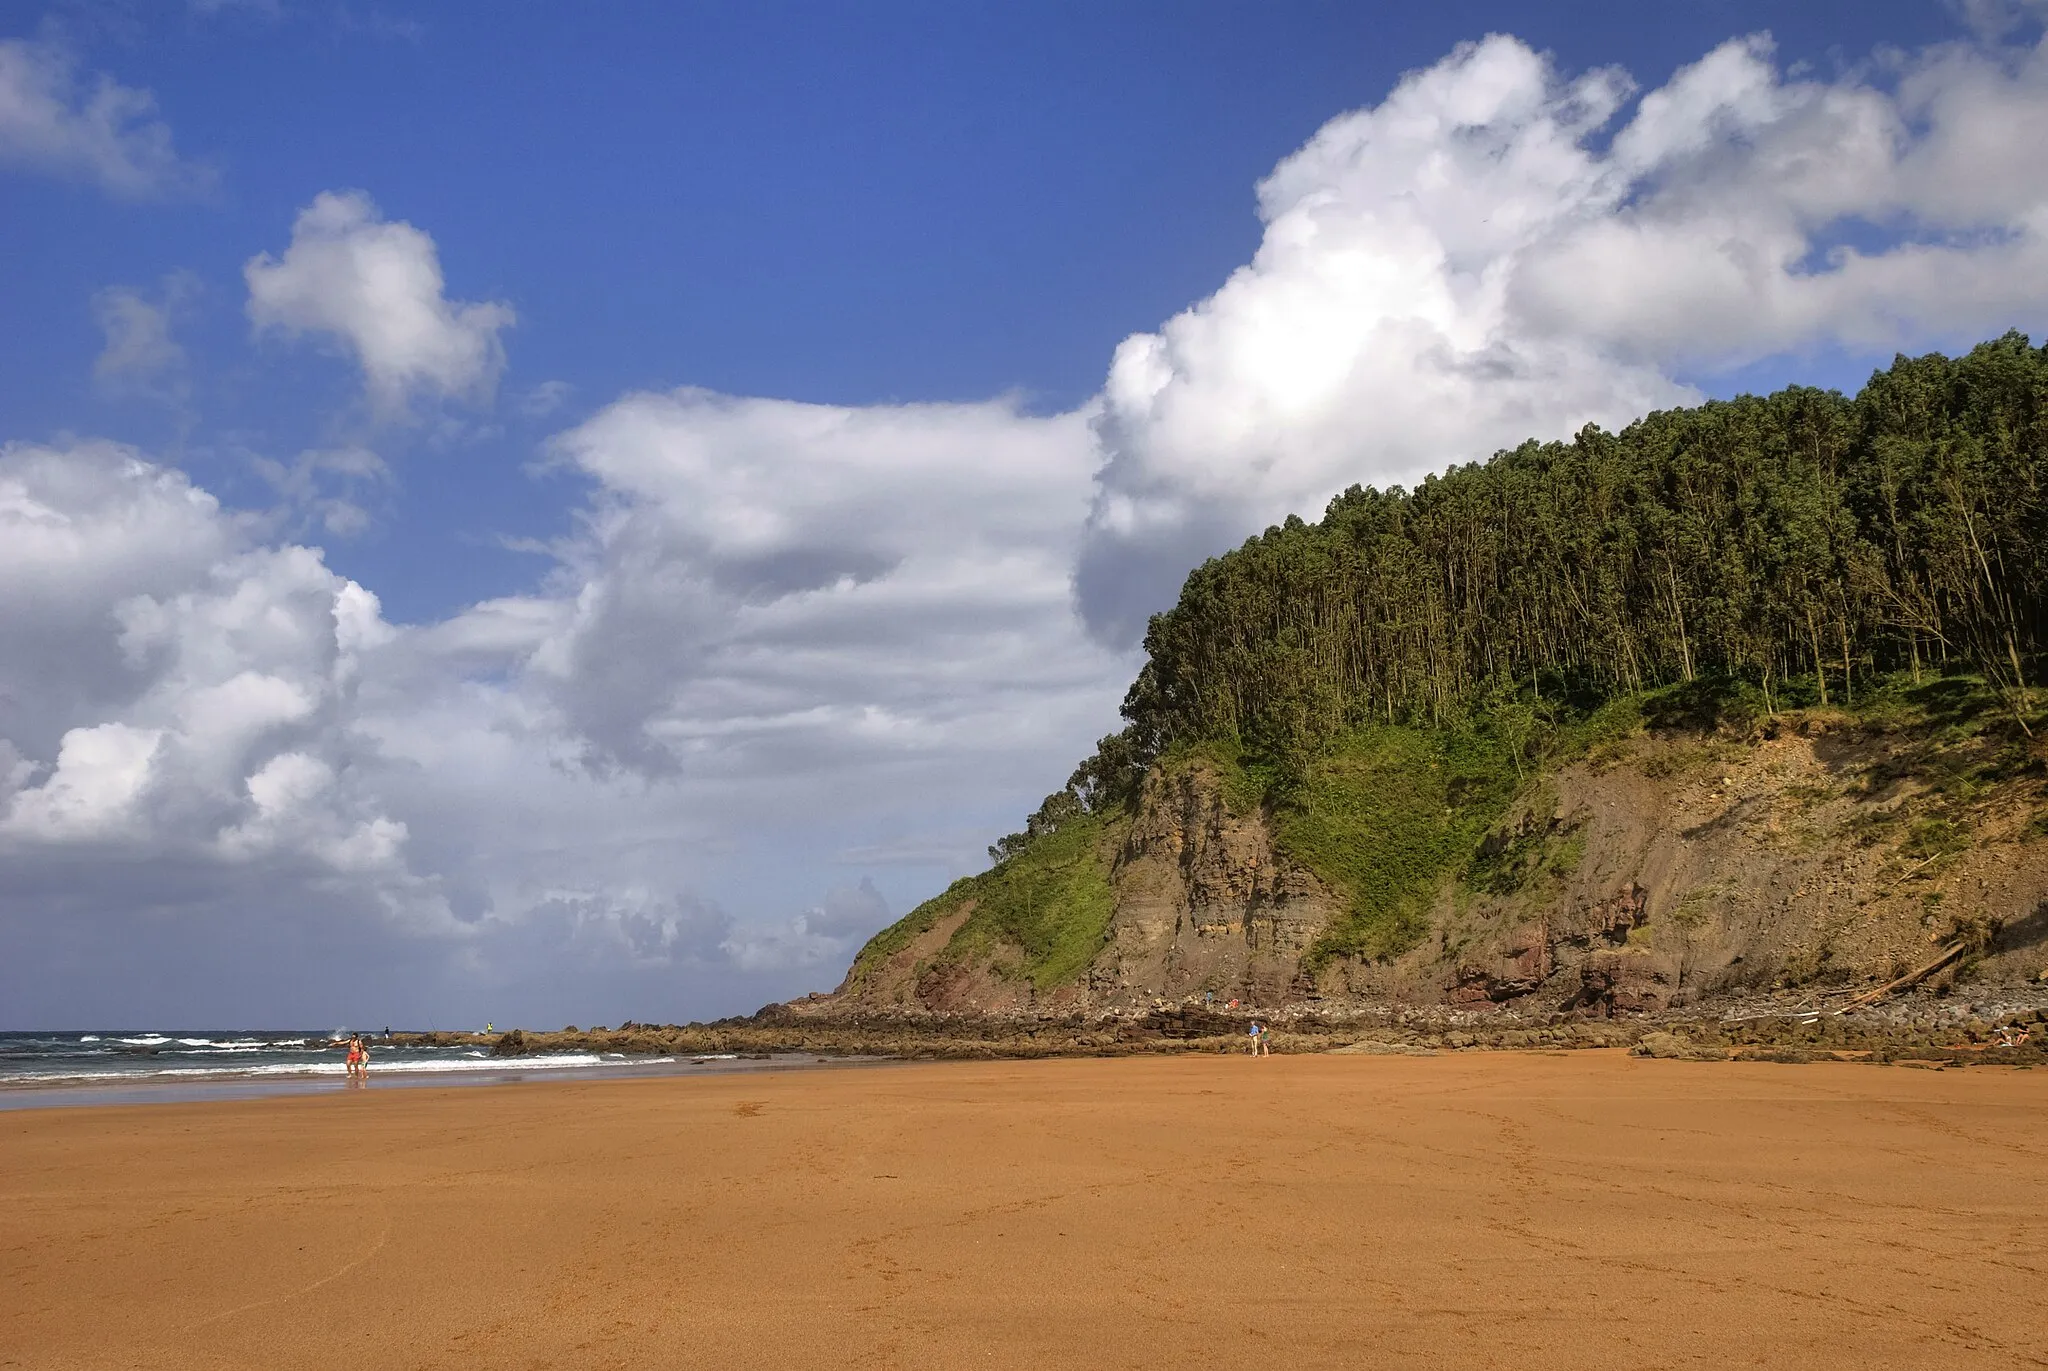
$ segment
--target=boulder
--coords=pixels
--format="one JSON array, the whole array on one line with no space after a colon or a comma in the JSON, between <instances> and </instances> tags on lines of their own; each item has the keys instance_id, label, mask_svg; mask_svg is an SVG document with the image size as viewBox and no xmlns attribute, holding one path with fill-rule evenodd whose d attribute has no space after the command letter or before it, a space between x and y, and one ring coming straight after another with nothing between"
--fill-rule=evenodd
<instances>
[{"instance_id":1,"label":"boulder","mask_svg":"<svg viewBox=\"0 0 2048 1371\"><path fill-rule=\"evenodd\" d=\"M1598 949L1588 956L1581 968L1581 988L1573 1004L1603 1015L1643 1013L1663 1008L1668 1001L1669 988L1662 970L1646 951L1625 947L1617 949Z\"/></svg>"},{"instance_id":2,"label":"boulder","mask_svg":"<svg viewBox=\"0 0 2048 1371\"><path fill-rule=\"evenodd\" d=\"M1662 1059L1683 1059L1693 1055L1693 1046L1687 1038L1671 1032L1654 1032L1646 1035L1636 1043L1632 1050L1634 1055Z\"/></svg>"}]
</instances>

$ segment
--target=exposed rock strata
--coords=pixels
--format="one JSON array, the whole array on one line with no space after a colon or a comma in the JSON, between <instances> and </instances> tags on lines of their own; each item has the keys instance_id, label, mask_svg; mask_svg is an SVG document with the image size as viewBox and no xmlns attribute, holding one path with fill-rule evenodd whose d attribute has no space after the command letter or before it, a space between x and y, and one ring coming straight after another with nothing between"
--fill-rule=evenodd
<instances>
[{"instance_id":1,"label":"exposed rock strata","mask_svg":"<svg viewBox=\"0 0 2048 1371\"><path fill-rule=\"evenodd\" d=\"M2022 986L2048 975L2048 855L2040 758L1994 784L1953 784L1982 760L1967 747L1931 760L1926 738L1860 729L1815 710L1745 739L1696 734L1647 735L1547 774L1509 813L1478 855L1535 852L1519 886L1502 895L1448 878L1428 913L1428 937L1393 960L1306 956L1349 901L1279 847L1267 814L1232 808L1214 768L1198 763L1155 773L1107 859L1115 906L1100 953L1074 983L1040 991L988 958L955 956L950 944L972 904L952 910L896 955L799 1012L814 1018L885 1013L1057 1015L1184 1005L1411 1007L1594 1018L1704 1009L1784 988L1824 1001L1887 982L1959 932L1982 946L1925 988L1938 996L1959 985Z\"/></svg>"},{"instance_id":2,"label":"exposed rock strata","mask_svg":"<svg viewBox=\"0 0 2048 1371\"><path fill-rule=\"evenodd\" d=\"M1269 1005L1312 993L1313 984L1301 971L1301 957L1340 909L1340 901L1308 871L1277 856L1263 816L1233 814L1212 771L1194 766L1172 775L1153 775L1111 873L1117 900L1108 945L1088 974L1089 989L1120 999L1200 995Z\"/></svg>"}]
</instances>

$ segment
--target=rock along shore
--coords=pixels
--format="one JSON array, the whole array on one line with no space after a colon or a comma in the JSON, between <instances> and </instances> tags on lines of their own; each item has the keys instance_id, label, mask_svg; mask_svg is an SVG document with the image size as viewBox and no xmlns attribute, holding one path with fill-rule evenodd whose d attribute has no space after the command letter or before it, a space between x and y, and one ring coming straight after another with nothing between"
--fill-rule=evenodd
<instances>
[{"instance_id":1,"label":"rock along shore","mask_svg":"<svg viewBox=\"0 0 2048 1371\"><path fill-rule=\"evenodd\" d=\"M1311 1004L1258 1013L1175 1006L1065 1016L817 1014L804 1001L767 1007L751 1016L687 1025L636 1023L545 1031L396 1033L388 1041L397 1046L479 1046L500 1057L578 1052L647 1056L786 1055L907 1059L999 1059L1244 1051L1251 1021L1268 1024L1276 1052L1431 1052L1481 1050L1562 1050L1627 1047L1645 1056L1708 1059L2034 1065L2048 1062L2048 1007L2024 1004L1916 1002L1918 998L1858 1012L1833 1013L1811 1007L1767 1005L1718 1017L1654 1016L1589 1021L1556 1014L1544 1019L1426 1009L1325 1011Z\"/></svg>"}]
</instances>

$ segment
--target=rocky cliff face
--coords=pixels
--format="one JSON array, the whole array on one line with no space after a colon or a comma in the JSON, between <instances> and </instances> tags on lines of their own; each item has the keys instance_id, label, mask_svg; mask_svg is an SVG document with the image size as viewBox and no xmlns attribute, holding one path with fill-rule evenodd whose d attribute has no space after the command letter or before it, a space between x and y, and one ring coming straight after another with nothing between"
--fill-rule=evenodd
<instances>
[{"instance_id":1,"label":"rocky cliff face","mask_svg":"<svg viewBox=\"0 0 2048 1371\"><path fill-rule=\"evenodd\" d=\"M1816 715L1754 740L1644 739L1624 756L1564 767L1515 818L1507 833L1541 835L1529 848L1572 854L1507 896L1447 897L1438 903L1433 941L1413 969L1447 976L1451 1002L1543 1005L1594 1013L1621 1013L1793 990L1826 999L1894 979L1958 940L1970 945L1963 976L1987 985L2035 982L2048 962L2048 846L2041 834L2040 760L1992 757L1989 744L1971 743L1930 757L1923 739L1845 728Z\"/></svg>"},{"instance_id":2,"label":"rocky cliff face","mask_svg":"<svg viewBox=\"0 0 2048 1371\"><path fill-rule=\"evenodd\" d=\"M1109 829L1095 857L1107 867L1114 905L1097 954L1075 981L1043 991L1027 980L1002 974L1003 956L963 948L961 934L978 907L975 894L967 893L931 915L913 935L879 959L866 952L834 996L804 1005L808 1012L1057 1013L1185 998L1272 1004L1314 992L1301 970L1301 959L1341 904L1311 872L1276 853L1270 828L1261 812L1233 813L1214 769L1198 765L1150 775L1136 813Z\"/></svg>"},{"instance_id":3,"label":"rocky cliff face","mask_svg":"<svg viewBox=\"0 0 2048 1371\"><path fill-rule=\"evenodd\" d=\"M1234 999L1264 1008L1315 1001L1328 1008L1399 1006L1603 1017L1788 994L1825 1004L1907 974L1941 950L1967 945L1931 984L1963 982L2037 996L2048 973L2048 765L2031 742L1870 724L1821 711L1782 718L1750 737L1645 732L1530 778L1473 852L1434 889L1421 938L1395 957L1335 956L1318 945L1356 897L1291 853L1270 808L1230 804L1219 768L1200 761L1154 770L1135 812L1106 829L1093 858L1106 866L1114 906L1086 971L1061 985L1040 986L1009 971L1002 950L956 938L976 906L972 890L918 912L917 934L861 961L835 995L805 1003L804 1013L1052 1013Z\"/></svg>"},{"instance_id":4,"label":"rocky cliff face","mask_svg":"<svg viewBox=\"0 0 2048 1371\"><path fill-rule=\"evenodd\" d=\"M1314 983L1302 972L1302 958L1341 907L1341 900L1310 872L1276 852L1273 835L1262 813L1233 814L1213 768L1197 765L1149 776L1142 802L1116 854L1111 880L1117 898L1106 947L1088 972L1088 989L1113 1001L1210 994L1267 1004L1314 993Z\"/></svg>"}]
</instances>

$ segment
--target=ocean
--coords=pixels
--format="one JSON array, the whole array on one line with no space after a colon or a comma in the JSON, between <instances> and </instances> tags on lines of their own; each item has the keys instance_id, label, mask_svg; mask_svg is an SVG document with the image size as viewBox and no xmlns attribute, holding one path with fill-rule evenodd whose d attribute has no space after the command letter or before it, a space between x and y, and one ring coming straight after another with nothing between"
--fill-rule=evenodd
<instances>
[{"instance_id":1,"label":"ocean","mask_svg":"<svg viewBox=\"0 0 2048 1371\"><path fill-rule=\"evenodd\" d=\"M80 1032L0 1032L0 1102L32 1087L88 1087L111 1088L270 1084L281 1086L346 1083L345 1052L330 1030L153 1030L104 1030ZM568 1071L599 1075L621 1070L712 1065L737 1061L729 1054L676 1058L578 1052L497 1058L481 1047L400 1046L371 1037L370 1083L400 1081L423 1084Z\"/></svg>"}]
</instances>

